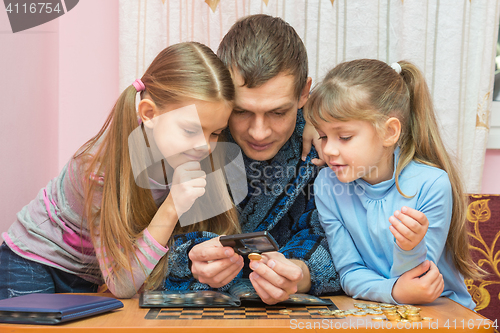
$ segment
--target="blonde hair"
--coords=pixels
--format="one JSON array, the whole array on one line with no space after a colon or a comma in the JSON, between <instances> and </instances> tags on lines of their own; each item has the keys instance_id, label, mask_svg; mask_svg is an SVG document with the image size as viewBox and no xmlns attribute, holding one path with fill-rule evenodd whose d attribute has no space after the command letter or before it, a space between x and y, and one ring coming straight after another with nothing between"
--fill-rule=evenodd
<instances>
[{"instance_id":1,"label":"blonde hair","mask_svg":"<svg viewBox=\"0 0 500 333\"><path fill-rule=\"evenodd\" d=\"M95 174L105 176L102 186L94 181L84 182L85 198L85 216L95 245L96 235L100 236L100 246L111 260L111 270L118 272L124 270L132 272L130 258L134 258L140 262L135 255L134 244L142 235L143 230L149 225L157 210L150 190L137 186L132 170L128 146L128 138L131 132L139 126L136 111L136 89L131 85L123 91L98 134L90 140L75 154L74 158L82 158L86 162L83 179L92 179ZM230 102L234 100L234 87L229 71L211 50L205 45L194 42L174 44L160 52L141 78L147 90L141 92L141 98L146 94L160 109L170 103L181 102L187 99L194 99L206 101L225 101ZM203 230L229 234L239 232L239 224L234 206L230 211L202 222L183 228L177 225L167 247L173 248L173 235L198 230ZM161 259L147 279L145 286L150 289L160 286L166 274L168 254ZM102 200L99 208L93 200L97 192L102 192Z\"/></svg>"},{"instance_id":2,"label":"blonde hair","mask_svg":"<svg viewBox=\"0 0 500 333\"><path fill-rule=\"evenodd\" d=\"M401 134L399 139L400 155L396 170L396 185L400 194L408 198L399 188L399 174L412 160L444 170L448 175L452 187L453 203L451 223L446 242L446 250L452 255L455 266L464 277L477 278L481 277L483 272L474 262L470 255L466 215L467 209L467 199L459 172L446 150L440 135L428 87L422 74L415 65L406 61L398 62L402 69L400 74L382 61L371 59L361 59L340 64L330 71L319 85L313 91L305 107L305 118L315 126L321 121L327 121L334 119L342 121L353 120L361 120L371 122L380 135L387 118L396 117L401 123Z\"/></svg>"}]
</instances>

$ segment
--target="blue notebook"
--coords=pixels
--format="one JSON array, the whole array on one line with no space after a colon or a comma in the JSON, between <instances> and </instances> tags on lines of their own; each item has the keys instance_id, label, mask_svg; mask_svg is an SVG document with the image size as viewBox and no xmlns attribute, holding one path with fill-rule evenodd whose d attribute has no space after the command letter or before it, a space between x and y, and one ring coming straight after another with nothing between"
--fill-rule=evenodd
<instances>
[{"instance_id":1,"label":"blue notebook","mask_svg":"<svg viewBox=\"0 0 500 333\"><path fill-rule=\"evenodd\" d=\"M5 323L46 324L56 324L76 319L83 318L106 312L123 307L123 303L117 299L109 297L78 295L70 294L45 294L36 293L12 298L0 300L0 322Z\"/></svg>"}]
</instances>

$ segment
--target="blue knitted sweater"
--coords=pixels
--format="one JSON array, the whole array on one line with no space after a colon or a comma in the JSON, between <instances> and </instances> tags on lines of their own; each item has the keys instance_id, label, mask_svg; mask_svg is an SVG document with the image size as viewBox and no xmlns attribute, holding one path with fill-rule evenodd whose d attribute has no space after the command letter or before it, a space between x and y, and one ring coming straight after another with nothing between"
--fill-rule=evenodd
<instances>
[{"instance_id":1,"label":"blue knitted sweater","mask_svg":"<svg viewBox=\"0 0 500 333\"><path fill-rule=\"evenodd\" d=\"M305 262L310 271L312 285L309 293L315 295L338 292L341 288L338 274L335 270L324 233L319 221L318 213L314 201L313 185L318 172L317 167L310 160L318 156L313 147L305 162L301 160L302 133L305 123L301 110L298 109L296 127L291 137L271 161L256 161L244 156L248 185L248 195L237 207L240 217L240 224L243 233L267 230L274 238L278 244L281 252L287 259L299 259ZM191 290L212 289L207 285L201 283L194 279L189 268L188 254L193 246L218 236L211 232L200 231L175 236L174 245L170 250L167 273L164 288L168 290ZM248 277L250 271L246 257L245 266L235 279L218 290L226 291L243 277ZM228 141L234 141L228 132Z\"/></svg>"}]
</instances>

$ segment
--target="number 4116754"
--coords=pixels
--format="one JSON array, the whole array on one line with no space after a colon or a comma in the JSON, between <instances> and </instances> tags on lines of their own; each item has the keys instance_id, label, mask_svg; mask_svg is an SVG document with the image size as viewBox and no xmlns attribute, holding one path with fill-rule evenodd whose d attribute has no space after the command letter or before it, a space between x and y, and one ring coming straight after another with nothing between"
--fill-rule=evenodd
<instances>
[{"instance_id":1,"label":"number 4116754","mask_svg":"<svg viewBox=\"0 0 500 333\"><path fill-rule=\"evenodd\" d=\"M9 14L13 13L16 14L20 13L29 14L34 14L39 13L37 14L45 13L49 14L53 12L60 13L62 9L61 10L59 2L55 3L36 3L27 3L21 4L17 3L13 5L11 2L7 7L6 10Z\"/></svg>"}]
</instances>

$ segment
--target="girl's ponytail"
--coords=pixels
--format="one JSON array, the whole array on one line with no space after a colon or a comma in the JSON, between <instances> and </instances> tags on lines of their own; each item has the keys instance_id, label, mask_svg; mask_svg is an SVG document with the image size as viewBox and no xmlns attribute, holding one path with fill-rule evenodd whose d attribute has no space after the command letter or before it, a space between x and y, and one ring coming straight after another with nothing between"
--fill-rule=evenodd
<instances>
[{"instance_id":1,"label":"girl's ponytail","mask_svg":"<svg viewBox=\"0 0 500 333\"><path fill-rule=\"evenodd\" d=\"M408 89L410 100L410 109L408 123L405 127L407 131L403 130L400 139L400 159L397 166L396 175L400 173L412 160L442 169L447 172L452 187L453 201L452 218L446 242L446 248L453 257L455 266L462 275L467 278L478 278L482 276L482 271L473 261L470 255L469 249L468 232L466 215L467 211L467 197L464 191L464 187L458 169L448 154L441 138L433 107L432 99L423 75L415 65L405 61L401 61L401 75Z\"/></svg>"},{"instance_id":2,"label":"girl's ponytail","mask_svg":"<svg viewBox=\"0 0 500 333\"><path fill-rule=\"evenodd\" d=\"M135 255L133 244L143 229L147 227L157 209L150 191L136 185L131 165L128 147L128 138L130 134L138 125L136 110L136 100L137 90L132 84L123 91L114 106L104 125L96 136L88 142L85 149L82 153L88 153L94 146L98 147L86 168L85 179L94 179L93 174L104 175L101 189L96 181L86 182L87 186L85 200L87 222L92 238L99 234L99 243L94 238L94 244L104 249L108 258L113 258L110 262L109 270L119 271L123 269L131 272L131 264L129 259ZM96 210L93 200L95 191L102 191L102 199L100 207ZM142 205L133 204L138 202Z\"/></svg>"}]
</instances>

